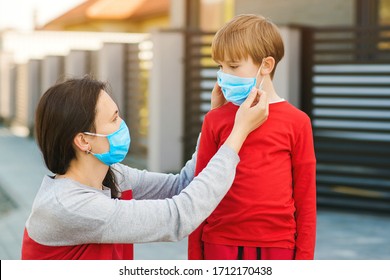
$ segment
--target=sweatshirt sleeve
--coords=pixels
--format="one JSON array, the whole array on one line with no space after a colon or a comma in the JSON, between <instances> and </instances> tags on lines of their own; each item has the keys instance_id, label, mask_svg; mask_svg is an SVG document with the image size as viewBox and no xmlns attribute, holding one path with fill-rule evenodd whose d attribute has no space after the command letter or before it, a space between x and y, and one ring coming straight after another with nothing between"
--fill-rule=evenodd
<instances>
[{"instance_id":1,"label":"sweatshirt sleeve","mask_svg":"<svg viewBox=\"0 0 390 280\"><path fill-rule=\"evenodd\" d=\"M143 171L120 164L116 165L114 169L116 171L116 175L121 191L132 189L133 194L133 198L138 200L145 199L159 199L170 198L180 193L180 191L187 187L194 177L196 159L199 142L199 136L195 152L178 174L170 174L151 172L144 170Z\"/></svg>"},{"instance_id":2,"label":"sweatshirt sleeve","mask_svg":"<svg viewBox=\"0 0 390 280\"><path fill-rule=\"evenodd\" d=\"M73 189L47 202L55 204L52 212L36 209L30 217L28 227L30 236L38 243L55 246L91 243L136 243L166 241L177 241L182 239L192 232L215 208L227 192L235 176L235 170L239 160L237 153L227 146L223 145L207 166L180 194L167 199L153 200L125 200L111 199L102 193L97 193L93 190L87 191L83 188ZM50 228L41 226L47 224Z\"/></svg>"},{"instance_id":3,"label":"sweatshirt sleeve","mask_svg":"<svg viewBox=\"0 0 390 280\"><path fill-rule=\"evenodd\" d=\"M201 172L207 165L210 160L218 150L218 143L216 142L209 118L208 119L209 115L206 114L203 122L201 135L197 157L196 164L195 172L195 176ZM203 228L207 221L203 221L201 225L194 231L189 235L188 242L188 260L199 260L204 259L202 238Z\"/></svg>"},{"instance_id":4,"label":"sweatshirt sleeve","mask_svg":"<svg viewBox=\"0 0 390 280\"><path fill-rule=\"evenodd\" d=\"M316 163L311 124L309 118L307 118L298 136L292 153L293 175L293 194L295 203L296 211L297 236L296 237L296 252L295 259L314 259L314 254L316 235Z\"/></svg>"}]
</instances>

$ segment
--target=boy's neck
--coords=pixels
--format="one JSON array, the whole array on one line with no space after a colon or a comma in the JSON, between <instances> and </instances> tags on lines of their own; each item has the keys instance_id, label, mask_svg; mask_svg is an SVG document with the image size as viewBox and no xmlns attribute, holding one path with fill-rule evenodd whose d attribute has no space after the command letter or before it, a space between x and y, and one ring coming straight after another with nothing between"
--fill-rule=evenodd
<instances>
[{"instance_id":1,"label":"boy's neck","mask_svg":"<svg viewBox=\"0 0 390 280\"><path fill-rule=\"evenodd\" d=\"M282 98L277 94L273 85L272 80L268 80L264 82L263 86L263 90L267 92L268 94L268 99L270 103L280 101L284 99Z\"/></svg>"}]
</instances>

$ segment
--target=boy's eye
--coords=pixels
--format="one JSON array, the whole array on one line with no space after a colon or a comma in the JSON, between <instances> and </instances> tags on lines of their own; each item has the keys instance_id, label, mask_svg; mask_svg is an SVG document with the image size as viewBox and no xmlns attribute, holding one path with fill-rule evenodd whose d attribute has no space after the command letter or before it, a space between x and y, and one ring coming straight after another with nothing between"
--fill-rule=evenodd
<instances>
[{"instance_id":1,"label":"boy's eye","mask_svg":"<svg viewBox=\"0 0 390 280\"><path fill-rule=\"evenodd\" d=\"M238 68L238 65L230 65L230 68L234 69Z\"/></svg>"}]
</instances>

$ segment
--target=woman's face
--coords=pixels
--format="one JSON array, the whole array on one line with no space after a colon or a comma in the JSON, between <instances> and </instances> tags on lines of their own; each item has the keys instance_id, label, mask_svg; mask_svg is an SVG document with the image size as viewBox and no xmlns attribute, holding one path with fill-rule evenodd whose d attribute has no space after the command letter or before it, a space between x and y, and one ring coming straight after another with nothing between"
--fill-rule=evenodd
<instances>
[{"instance_id":1,"label":"woman's face","mask_svg":"<svg viewBox=\"0 0 390 280\"><path fill-rule=\"evenodd\" d=\"M108 135L118 130L120 126L122 120L119 115L118 107L112 99L106 92L102 90L99 96L96 107L95 123L96 133L101 134ZM106 137L99 137L89 136L89 141L92 147L92 151L95 153L106 153L109 149L109 143Z\"/></svg>"}]
</instances>

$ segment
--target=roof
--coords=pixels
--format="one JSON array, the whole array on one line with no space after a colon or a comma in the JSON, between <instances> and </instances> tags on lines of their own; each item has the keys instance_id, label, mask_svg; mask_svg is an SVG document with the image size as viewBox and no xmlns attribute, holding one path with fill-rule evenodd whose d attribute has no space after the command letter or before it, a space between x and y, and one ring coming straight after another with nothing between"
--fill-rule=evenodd
<instances>
[{"instance_id":1,"label":"roof","mask_svg":"<svg viewBox=\"0 0 390 280\"><path fill-rule=\"evenodd\" d=\"M169 0L127 0L101 0L88 8L87 13L88 18L101 19L131 19L140 18L163 14L168 12L169 8Z\"/></svg>"},{"instance_id":2,"label":"roof","mask_svg":"<svg viewBox=\"0 0 390 280\"><path fill-rule=\"evenodd\" d=\"M48 30L55 30L62 29L67 26L72 25L87 23L94 20L134 20L134 21L161 15L169 14L170 0L88 0L86 1L44 25L41 29Z\"/></svg>"}]
</instances>

